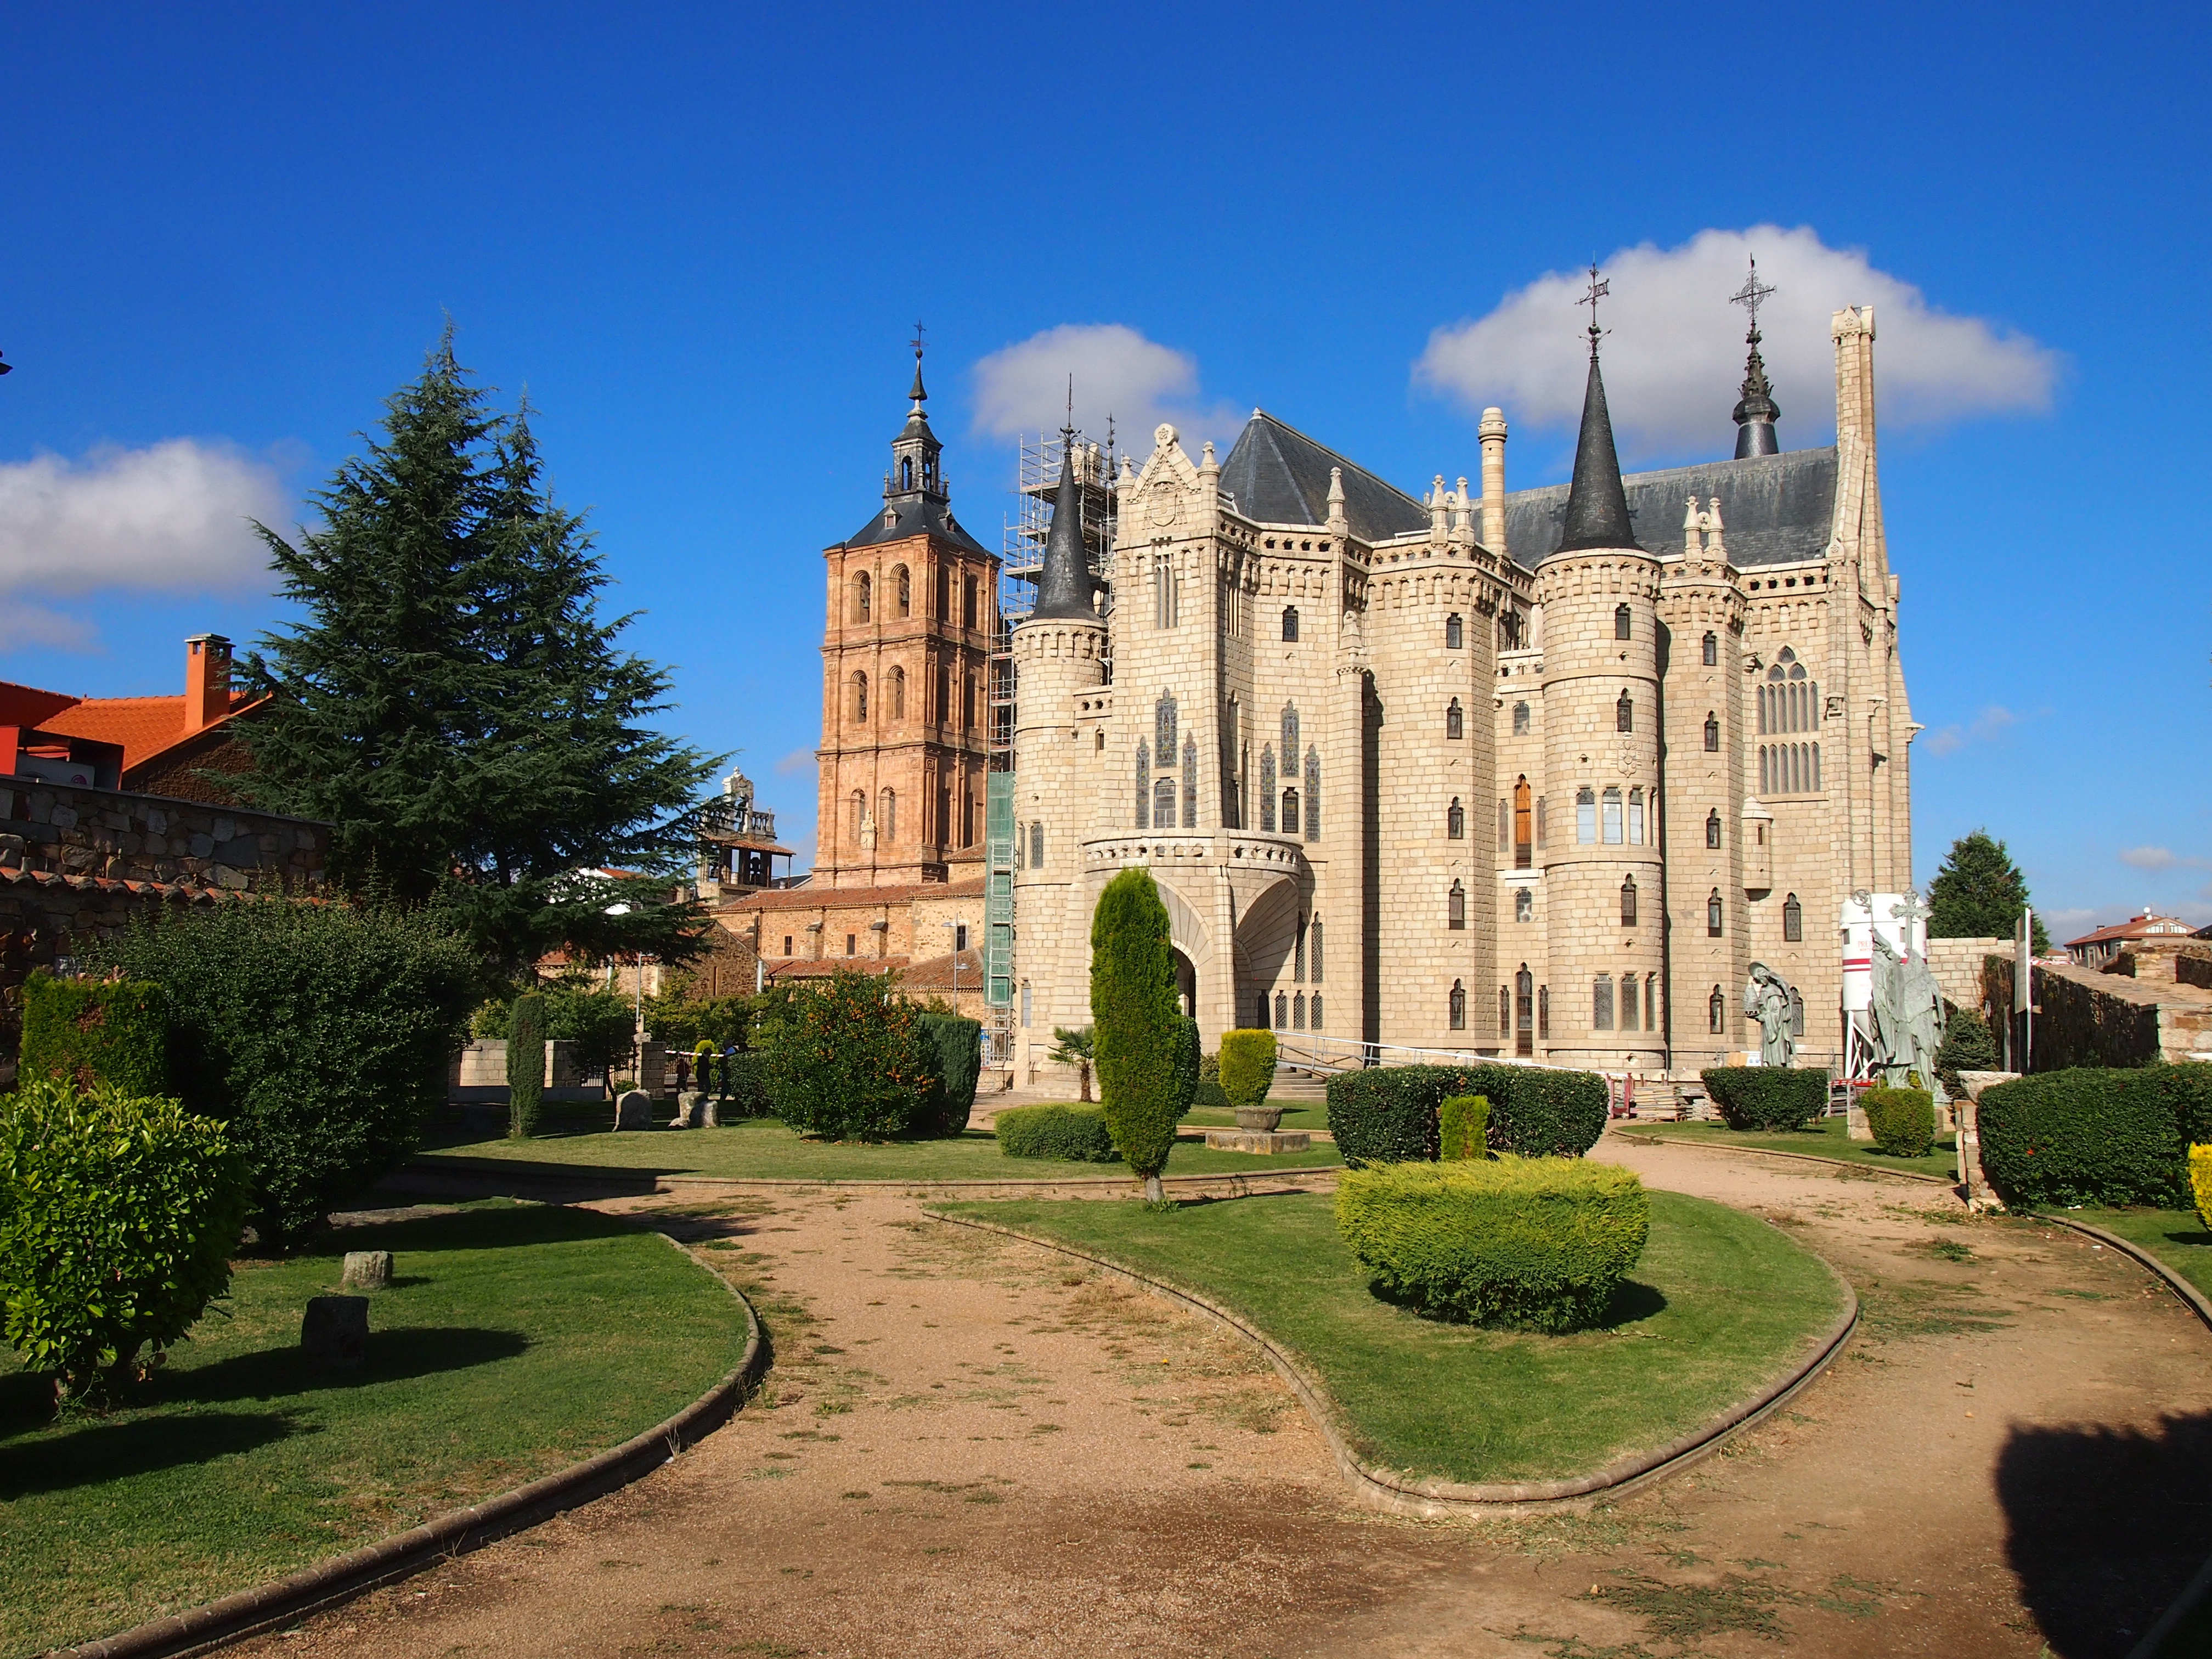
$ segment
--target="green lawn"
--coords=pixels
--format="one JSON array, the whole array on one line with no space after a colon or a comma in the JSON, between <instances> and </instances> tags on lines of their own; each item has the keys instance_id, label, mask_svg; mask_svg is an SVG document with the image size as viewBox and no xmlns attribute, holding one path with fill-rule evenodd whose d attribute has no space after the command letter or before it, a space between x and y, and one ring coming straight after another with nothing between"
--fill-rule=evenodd
<instances>
[{"instance_id":1,"label":"green lawn","mask_svg":"<svg viewBox=\"0 0 2212 1659\"><path fill-rule=\"evenodd\" d=\"M1616 1304L1613 1328L1559 1337L1502 1332L1430 1321L1377 1297L1340 1240L1328 1195L1293 1194L1185 1205L1169 1213L1127 1205L1041 1201L948 1205L946 1211L1061 1239L1231 1306L1305 1360L1340 1403L1370 1462L1468 1482L1571 1478L1679 1437L1783 1373L1842 1310L1842 1290L1821 1261L1765 1223L1714 1203L1655 1190L1650 1245Z\"/></svg>"},{"instance_id":2,"label":"green lawn","mask_svg":"<svg viewBox=\"0 0 2212 1659\"><path fill-rule=\"evenodd\" d=\"M1006 1157L991 1134L972 1129L956 1138L871 1144L806 1141L775 1119L755 1119L717 1129L610 1133L597 1127L605 1120L594 1113L586 1127L556 1127L526 1140L435 1138L431 1154L524 1160L671 1174L738 1178L823 1180L1036 1180L1127 1177L1124 1165ZM1309 1152L1263 1156L1217 1151L1188 1141L1174 1148L1166 1175L1244 1173L1334 1165L1340 1162L1332 1143L1316 1143Z\"/></svg>"},{"instance_id":3,"label":"green lawn","mask_svg":"<svg viewBox=\"0 0 2212 1659\"><path fill-rule=\"evenodd\" d=\"M2136 1207L2118 1208L2085 1206L2056 1212L2115 1234L2159 1259L2208 1296L2212 1296L2212 1237L2193 1210L2172 1211Z\"/></svg>"},{"instance_id":4,"label":"green lawn","mask_svg":"<svg viewBox=\"0 0 2212 1659\"><path fill-rule=\"evenodd\" d=\"M498 1204L448 1216L340 1231L323 1253L237 1266L228 1318L210 1312L133 1407L99 1418L52 1421L45 1385L0 1349L0 1652L15 1656L83 1641L270 1579L559 1468L651 1427L702 1394L738 1362L746 1331L741 1307L707 1272L658 1238L587 1212ZM350 1376L311 1373L296 1346L305 1300L336 1287L343 1249L393 1250L396 1284L374 1297L368 1366Z\"/></svg>"},{"instance_id":5,"label":"green lawn","mask_svg":"<svg viewBox=\"0 0 2212 1659\"><path fill-rule=\"evenodd\" d=\"M1814 1127L1800 1132L1736 1131L1719 1122L1653 1122L1616 1121L1611 1127L1613 1133L1783 1151L1839 1159L1877 1168L1905 1170L1955 1180L1957 1170L1954 1140L1940 1136L1929 1154L1918 1158L1897 1157L1878 1152L1870 1142L1850 1140L1843 1117L1821 1118Z\"/></svg>"}]
</instances>

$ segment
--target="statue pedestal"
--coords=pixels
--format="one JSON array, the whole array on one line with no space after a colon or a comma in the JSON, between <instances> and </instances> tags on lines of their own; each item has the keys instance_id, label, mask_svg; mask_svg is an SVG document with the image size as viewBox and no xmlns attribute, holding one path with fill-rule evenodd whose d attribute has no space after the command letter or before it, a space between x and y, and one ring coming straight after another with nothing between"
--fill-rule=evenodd
<instances>
[{"instance_id":1,"label":"statue pedestal","mask_svg":"<svg viewBox=\"0 0 2212 1659\"><path fill-rule=\"evenodd\" d=\"M1311 1150L1311 1139L1309 1132L1288 1131L1251 1131L1237 1129L1208 1129L1205 1142L1209 1148L1249 1153L1269 1155Z\"/></svg>"},{"instance_id":2,"label":"statue pedestal","mask_svg":"<svg viewBox=\"0 0 2212 1659\"><path fill-rule=\"evenodd\" d=\"M1847 1109L1847 1139L1853 1141L1871 1142L1874 1138L1865 1112L1855 1093Z\"/></svg>"}]
</instances>

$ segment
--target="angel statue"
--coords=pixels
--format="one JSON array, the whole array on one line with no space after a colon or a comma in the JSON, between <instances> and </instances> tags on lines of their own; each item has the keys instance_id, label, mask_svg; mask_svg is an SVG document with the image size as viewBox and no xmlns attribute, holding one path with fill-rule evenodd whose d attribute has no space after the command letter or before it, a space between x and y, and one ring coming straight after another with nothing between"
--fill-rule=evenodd
<instances>
[{"instance_id":1,"label":"angel statue","mask_svg":"<svg viewBox=\"0 0 2212 1659\"><path fill-rule=\"evenodd\" d=\"M1791 989L1779 975L1762 963L1753 962L1742 998L1745 1015L1757 1018L1761 1030L1761 1065L1789 1067L1794 1063L1794 1043Z\"/></svg>"}]
</instances>

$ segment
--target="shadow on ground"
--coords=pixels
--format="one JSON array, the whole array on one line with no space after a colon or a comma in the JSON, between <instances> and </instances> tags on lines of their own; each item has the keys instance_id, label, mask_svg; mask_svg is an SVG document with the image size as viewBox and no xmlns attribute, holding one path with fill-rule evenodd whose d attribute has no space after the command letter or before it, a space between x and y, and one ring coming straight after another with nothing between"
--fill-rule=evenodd
<instances>
[{"instance_id":1,"label":"shadow on ground","mask_svg":"<svg viewBox=\"0 0 2212 1659\"><path fill-rule=\"evenodd\" d=\"M466 1327L416 1327L370 1331L365 1364L356 1371L334 1371L313 1369L298 1345L285 1345L159 1375L150 1386L148 1403L222 1404L361 1387L462 1370L520 1356L532 1346L529 1337L519 1332Z\"/></svg>"},{"instance_id":2,"label":"shadow on ground","mask_svg":"<svg viewBox=\"0 0 2212 1659\"><path fill-rule=\"evenodd\" d=\"M284 1411L256 1413L200 1412L181 1420L164 1415L90 1425L0 1448L0 1501L9 1501L143 1474L150 1471L209 1462L313 1431Z\"/></svg>"},{"instance_id":3,"label":"shadow on ground","mask_svg":"<svg viewBox=\"0 0 2212 1659\"><path fill-rule=\"evenodd\" d=\"M2000 1454L1994 1479L2008 1524L2008 1559L2020 1582L2022 1601L2033 1613L2056 1659L2122 1659L2212 1553L2212 1412L2166 1417L2155 1432L2100 1425L2015 1428Z\"/></svg>"}]
</instances>

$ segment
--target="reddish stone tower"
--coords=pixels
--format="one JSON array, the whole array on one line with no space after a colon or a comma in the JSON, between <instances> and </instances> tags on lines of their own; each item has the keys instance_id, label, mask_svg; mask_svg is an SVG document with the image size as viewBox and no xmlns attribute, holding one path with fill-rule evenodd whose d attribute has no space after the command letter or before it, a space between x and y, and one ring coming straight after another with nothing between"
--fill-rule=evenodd
<instances>
[{"instance_id":1,"label":"reddish stone tower","mask_svg":"<svg viewBox=\"0 0 2212 1659\"><path fill-rule=\"evenodd\" d=\"M981 875L989 714L988 654L996 623L997 556L968 533L951 514L939 443L928 425L919 347L908 417L896 439L881 510L849 539L825 550L827 593L816 885L858 888L963 879Z\"/></svg>"}]
</instances>

